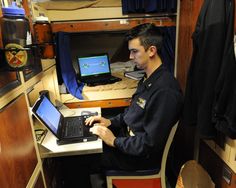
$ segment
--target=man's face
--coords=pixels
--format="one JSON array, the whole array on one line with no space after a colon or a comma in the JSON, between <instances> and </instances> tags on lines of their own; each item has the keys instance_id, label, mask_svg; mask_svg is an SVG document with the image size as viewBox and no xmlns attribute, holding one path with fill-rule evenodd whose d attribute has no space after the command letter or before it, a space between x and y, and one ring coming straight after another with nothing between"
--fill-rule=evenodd
<instances>
[{"instance_id":1,"label":"man's face","mask_svg":"<svg viewBox=\"0 0 236 188\"><path fill-rule=\"evenodd\" d=\"M130 40L128 44L130 53L130 59L133 60L137 67L137 68L141 69L145 69L147 66L147 65L149 58L148 53L148 49L146 52L144 46L141 45L140 42L139 38L135 38L135 39Z\"/></svg>"}]
</instances>

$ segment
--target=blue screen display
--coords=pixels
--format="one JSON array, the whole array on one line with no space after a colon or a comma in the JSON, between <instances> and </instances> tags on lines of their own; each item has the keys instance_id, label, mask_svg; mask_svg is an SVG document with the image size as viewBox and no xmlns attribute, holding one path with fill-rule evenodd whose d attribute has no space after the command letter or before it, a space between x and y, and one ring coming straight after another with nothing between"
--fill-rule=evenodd
<instances>
[{"instance_id":1,"label":"blue screen display","mask_svg":"<svg viewBox=\"0 0 236 188\"><path fill-rule=\"evenodd\" d=\"M61 115L53 104L49 101L47 97L44 97L42 102L40 104L36 112L36 113L51 129L56 135L58 128Z\"/></svg>"},{"instance_id":2,"label":"blue screen display","mask_svg":"<svg viewBox=\"0 0 236 188\"><path fill-rule=\"evenodd\" d=\"M83 76L87 76L101 74L109 73L110 72L109 65L108 56L106 55L102 55L100 56L84 57L78 58L78 62L80 70L80 75Z\"/></svg>"}]
</instances>

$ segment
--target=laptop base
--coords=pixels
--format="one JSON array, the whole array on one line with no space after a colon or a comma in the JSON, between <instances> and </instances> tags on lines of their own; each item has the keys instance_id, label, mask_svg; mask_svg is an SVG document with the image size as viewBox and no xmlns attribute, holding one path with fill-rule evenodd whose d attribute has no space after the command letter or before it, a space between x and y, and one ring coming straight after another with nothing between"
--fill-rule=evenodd
<instances>
[{"instance_id":1,"label":"laptop base","mask_svg":"<svg viewBox=\"0 0 236 188\"><path fill-rule=\"evenodd\" d=\"M56 141L58 145L63 145L68 144L79 143L83 142L94 141L98 139L98 136L96 135L91 136L93 137L89 137L87 138L85 137L77 139L66 139L68 140L64 139L66 140L61 140L57 139L57 141Z\"/></svg>"},{"instance_id":2,"label":"laptop base","mask_svg":"<svg viewBox=\"0 0 236 188\"><path fill-rule=\"evenodd\" d=\"M110 84L123 80L121 78L115 77L111 77L113 78L105 79L104 80L104 81L95 82L91 82L91 83L88 81L84 82L88 85L86 86L94 86L103 85Z\"/></svg>"}]
</instances>

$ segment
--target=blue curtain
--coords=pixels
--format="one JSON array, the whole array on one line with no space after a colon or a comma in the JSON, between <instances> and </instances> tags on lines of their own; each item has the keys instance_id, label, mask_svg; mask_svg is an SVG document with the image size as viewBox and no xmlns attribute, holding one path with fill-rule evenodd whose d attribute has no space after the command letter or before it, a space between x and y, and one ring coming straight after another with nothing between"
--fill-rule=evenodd
<instances>
[{"instance_id":1,"label":"blue curtain","mask_svg":"<svg viewBox=\"0 0 236 188\"><path fill-rule=\"evenodd\" d=\"M175 50L176 32L176 28L175 26L172 26L168 27L161 27L161 31L162 30L164 34L163 47L162 47L160 55L162 59L163 63L163 65L165 65L170 72L174 74L174 70L175 54Z\"/></svg>"},{"instance_id":2,"label":"blue curtain","mask_svg":"<svg viewBox=\"0 0 236 188\"><path fill-rule=\"evenodd\" d=\"M123 14L132 13L160 13L164 12L165 13L169 13L176 12L177 8L177 0L122 0L122 8Z\"/></svg>"},{"instance_id":3,"label":"blue curtain","mask_svg":"<svg viewBox=\"0 0 236 188\"><path fill-rule=\"evenodd\" d=\"M82 90L84 86L84 84L82 83L78 83L77 80L75 71L72 65L72 61L70 51L70 38L69 33L62 32L58 32L57 34L56 32L56 48L57 58L57 62L59 62L61 71L62 78L67 89L72 95L79 99L83 99L82 94Z\"/></svg>"}]
</instances>

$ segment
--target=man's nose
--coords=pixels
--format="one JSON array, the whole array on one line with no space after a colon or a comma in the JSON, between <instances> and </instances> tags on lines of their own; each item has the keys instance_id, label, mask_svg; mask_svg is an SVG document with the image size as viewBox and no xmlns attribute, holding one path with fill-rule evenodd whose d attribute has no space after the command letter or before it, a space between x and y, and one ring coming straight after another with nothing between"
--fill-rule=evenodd
<instances>
[{"instance_id":1,"label":"man's nose","mask_svg":"<svg viewBox=\"0 0 236 188\"><path fill-rule=\"evenodd\" d=\"M134 59L134 56L131 52L129 56L130 59Z\"/></svg>"}]
</instances>

